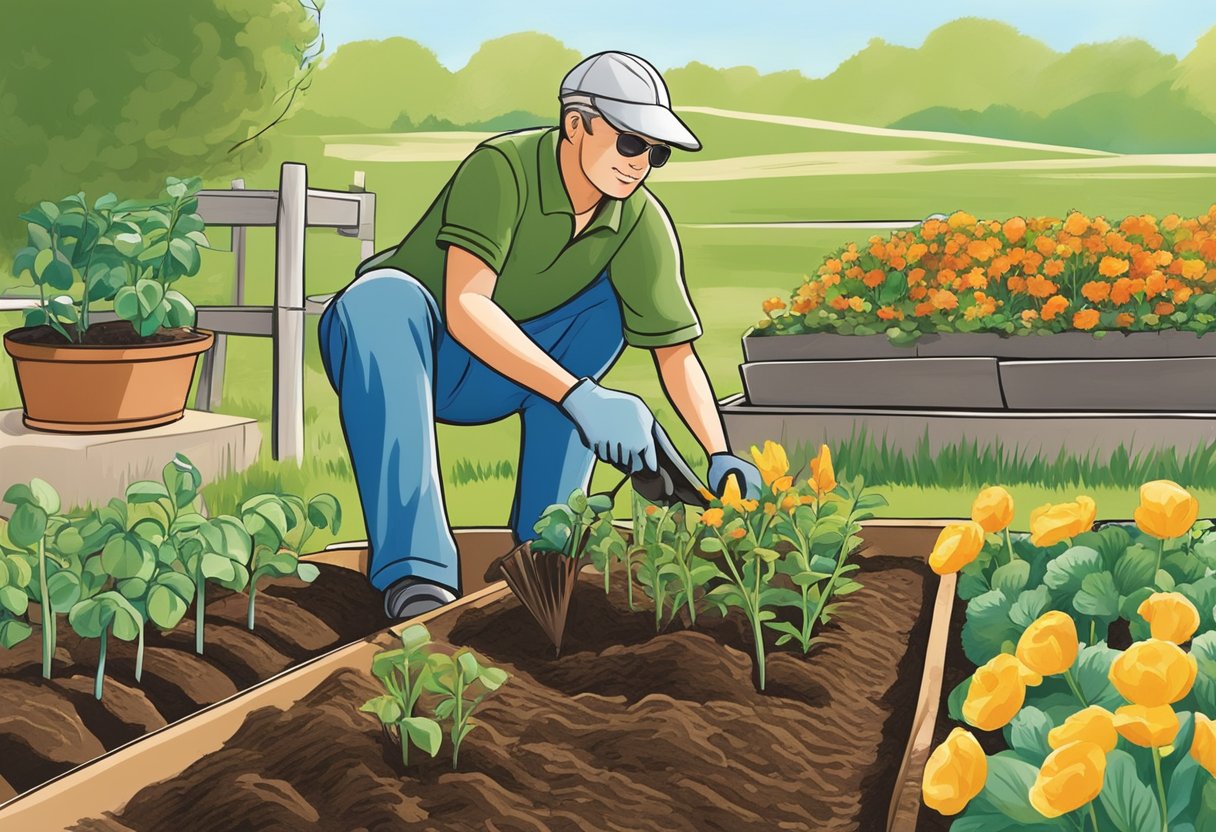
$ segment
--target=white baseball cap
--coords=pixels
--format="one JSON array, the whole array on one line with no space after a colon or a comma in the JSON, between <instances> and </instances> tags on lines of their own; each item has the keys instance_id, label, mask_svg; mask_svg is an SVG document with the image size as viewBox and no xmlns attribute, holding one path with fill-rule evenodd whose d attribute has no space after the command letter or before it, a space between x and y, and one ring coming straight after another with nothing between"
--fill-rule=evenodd
<instances>
[{"instance_id":1,"label":"white baseball cap","mask_svg":"<svg viewBox=\"0 0 1216 832\"><path fill-rule=\"evenodd\" d=\"M565 76L560 87L560 98L572 95L589 96L591 105L616 129L639 134L686 150L695 151L701 149L701 143L671 109L669 91L659 72L644 59L628 53L609 51L595 54L582 61Z\"/></svg>"}]
</instances>

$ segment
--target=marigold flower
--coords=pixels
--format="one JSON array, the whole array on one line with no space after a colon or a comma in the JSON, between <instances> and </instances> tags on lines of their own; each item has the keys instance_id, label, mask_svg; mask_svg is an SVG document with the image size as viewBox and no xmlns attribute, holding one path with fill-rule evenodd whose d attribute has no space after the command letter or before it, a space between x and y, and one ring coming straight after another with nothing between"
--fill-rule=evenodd
<instances>
[{"instance_id":1,"label":"marigold flower","mask_svg":"<svg viewBox=\"0 0 1216 832\"><path fill-rule=\"evenodd\" d=\"M1180 593L1174 592L1163 593L1159 592L1151 595L1143 601L1136 612L1149 623L1152 638L1171 642L1180 645L1191 639L1201 623L1199 614L1193 603Z\"/></svg>"},{"instance_id":2,"label":"marigold flower","mask_svg":"<svg viewBox=\"0 0 1216 832\"><path fill-rule=\"evenodd\" d=\"M943 310L950 310L958 307L958 303L957 296L948 290L939 290L932 296L932 304L936 309Z\"/></svg>"},{"instance_id":3,"label":"marigold flower","mask_svg":"<svg viewBox=\"0 0 1216 832\"><path fill-rule=\"evenodd\" d=\"M1188 534L1197 517L1199 508L1197 499L1175 482L1168 480L1158 480L1143 484L1140 490L1140 503L1134 513L1135 524L1145 533L1160 539L1168 539Z\"/></svg>"},{"instance_id":4,"label":"marigold flower","mask_svg":"<svg viewBox=\"0 0 1216 832\"><path fill-rule=\"evenodd\" d=\"M1175 310L1175 308L1173 304L1166 302L1160 302L1154 306L1154 314L1161 316L1165 316L1173 314Z\"/></svg>"},{"instance_id":5,"label":"marigold flower","mask_svg":"<svg viewBox=\"0 0 1216 832\"><path fill-rule=\"evenodd\" d=\"M883 306L878 309L877 314L878 317L883 320L894 320L903 318L903 313L900 311L890 306Z\"/></svg>"},{"instance_id":6,"label":"marigold flower","mask_svg":"<svg viewBox=\"0 0 1216 832\"><path fill-rule=\"evenodd\" d=\"M1072 212L1067 217L1064 224L1064 230L1069 234L1078 236L1084 233L1088 229L1090 224L1088 218L1084 215L1078 212Z\"/></svg>"},{"instance_id":7,"label":"marigold flower","mask_svg":"<svg viewBox=\"0 0 1216 832\"><path fill-rule=\"evenodd\" d=\"M1149 707L1168 705L1181 700L1189 693L1197 675L1197 663L1195 658L1170 641L1152 638L1133 644L1114 661L1108 674L1111 681L1122 696L1133 704Z\"/></svg>"},{"instance_id":8,"label":"marigold flower","mask_svg":"<svg viewBox=\"0 0 1216 832\"><path fill-rule=\"evenodd\" d=\"M1012 497L1006 489L1000 486L991 486L980 491L973 502L971 512L971 518L981 526L986 533L996 533L1006 528L1013 519L1014 505Z\"/></svg>"},{"instance_id":9,"label":"marigold flower","mask_svg":"<svg viewBox=\"0 0 1216 832\"><path fill-rule=\"evenodd\" d=\"M1144 287L1145 294L1148 299L1152 299L1161 294L1165 291L1166 283L1166 278L1159 270L1153 270L1144 278L1145 282Z\"/></svg>"},{"instance_id":10,"label":"marigold flower","mask_svg":"<svg viewBox=\"0 0 1216 832\"><path fill-rule=\"evenodd\" d=\"M1117 315L1115 321L1116 325L1121 328L1128 328L1132 326L1135 320L1134 315L1127 313L1122 313Z\"/></svg>"},{"instance_id":11,"label":"marigold flower","mask_svg":"<svg viewBox=\"0 0 1216 832\"><path fill-rule=\"evenodd\" d=\"M830 450L825 443L821 448L818 456L811 461L811 475L808 482L817 495L825 494L835 489L837 485Z\"/></svg>"},{"instance_id":12,"label":"marigold flower","mask_svg":"<svg viewBox=\"0 0 1216 832\"><path fill-rule=\"evenodd\" d=\"M746 536L747 531L743 528L736 528L728 532L728 536L732 539L739 540Z\"/></svg>"},{"instance_id":13,"label":"marigold flower","mask_svg":"<svg viewBox=\"0 0 1216 832\"><path fill-rule=\"evenodd\" d=\"M967 244L966 250L969 256L980 262L985 262L993 257L994 251L991 244L984 240L973 240Z\"/></svg>"},{"instance_id":14,"label":"marigold flower","mask_svg":"<svg viewBox=\"0 0 1216 832\"><path fill-rule=\"evenodd\" d=\"M882 284L886 280L886 275L883 270L875 268L867 272L863 278L863 282L865 286L872 289Z\"/></svg>"},{"instance_id":15,"label":"marigold flower","mask_svg":"<svg viewBox=\"0 0 1216 832\"><path fill-rule=\"evenodd\" d=\"M839 311L843 311L849 308L849 300L843 296L836 296L828 303L832 308Z\"/></svg>"},{"instance_id":16,"label":"marigold flower","mask_svg":"<svg viewBox=\"0 0 1216 832\"><path fill-rule=\"evenodd\" d=\"M1050 611L1041 616L1027 628L1019 639L1016 650L1017 658L1028 668L1042 676L1057 675L1069 670L1076 659L1079 648L1075 622L1065 613L1058 611Z\"/></svg>"},{"instance_id":17,"label":"marigold flower","mask_svg":"<svg viewBox=\"0 0 1216 832\"><path fill-rule=\"evenodd\" d=\"M1216 777L1216 724L1204 714L1197 711L1194 715L1194 735L1189 754L1212 775Z\"/></svg>"},{"instance_id":18,"label":"marigold flower","mask_svg":"<svg viewBox=\"0 0 1216 832\"><path fill-rule=\"evenodd\" d=\"M1073 319L1073 328L1080 330L1091 330L1097 325L1100 319L1100 315L1098 311L1093 309L1084 309L1075 313Z\"/></svg>"},{"instance_id":19,"label":"marigold flower","mask_svg":"<svg viewBox=\"0 0 1216 832\"><path fill-rule=\"evenodd\" d=\"M1048 745L1053 749L1058 749L1072 742L1083 741L1093 742L1103 749L1104 754L1114 750L1119 736L1114 726L1114 715L1102 707L1094 705L1086 708L1069 716L1062 724L1050 730L1048 736Z\"/></svg>"},{"instance_id":20,"label":"marigold flower","mask_svg":"<svg viewBox=\"0 0 1216 832\"><path fill-rule=\"evenodd\" d=\"M1086 283L1082 287L1082 295L1092 303L1096 304L1106 300L1110 295L1110 284L1100 281L1091 281Z\"/></svg>"},{"instance_id":21,"label":"marigold flower","mask_svg":"<svg viewBox=\"0 0 1216 832\"><path fill-rule=\"evenodd\" d=\"M1099 273L1106 277L1117 277L1126 273L1129 268L1129 262L1120 258L1107 256L1102 258L1099 264Z\"/></svg>"},{"instance_id":22,"label":"marigold flower","mask_svg":"<svg viewBox=\"0 0 1216 832\"><path fill-rule=\"evenodd\" d=\"M975 559L983 548L984 542L984 528L974 520L961 523L948 525L943 528L929 557L928 562L932 570L939 575L951 574L957 572Z\"/></svg>"},{"instance_id":23,"label":"marigold flower","mask_svg":"<svg viewBox=\"0 0 1216 832\"><path fill-rule=\"evenodd\" d=\"M1038 312L1032 309L1028 309L1021 312L1021 317L1024 323L1028 325L1039 317Z\"/></svg>"},{"instance_id":24,"label":"marigold flower","mask_svg":"<svg viewBox=\"0 0 1216 832\"><path fill-rule=\"evenodd\" d=\"M1031 543L1038 547L1049 547L1063 540L1072 538L1091 529L1096 516L1096 506L1093 500L1086 496L1078 496L1075 502L1055 504L1045 504L1033 510L1030 515Z\"/></svg>"},{"instance_id":25,"label":"marigold flower","mask_svg":"<svg viewBox=\"0 0 1216 832\"><path fill-rule=\"evenodd\" d=\"M1043 267L1043 272L1050 277L1056 277L1064 271L1065 266L1062 260L1053 258L1046 261Z\"/></svg>"},{"instance_id":26,"label":"marigold flower","mask_svg":"<svg viewBox=\"0 0 1216 832\"><path fill-rule=\"evenodd\" d=\"M983 790L987 777L987 758L978 742L972 734L963 728L954 728L943 743L933 751L926 762L922 782L922 794L925 805L946 816L952 816L962 811L970 801Z\"/></svg>"},{"instance_id":27,"label":"marigold flower","mask_svg":"<svg viewBox=\"0 0 1216 832\"><path fill-rule=\"evenodd\" d=\"M1026 687L1020 660L1008 654L1002 652L974 672L962 710L963 716L967 723L982 730L998 730L1010 722L1024 704Z\"/></svg>"},{"instance_id":28,"label":"marigold flower","mask_svg":"<svg viewBox=\"0 0 1216 832\"><path fill-rule=\"evenodd\" d=\"M759 504L757 500L743 499L738 478L732 474L727 477L720 500L724 506L728 507L739 513L745 513L756 510Z\"/></svg>"},{"instance_id":29,"label":"marigold flower","mask_svg":"<svg viewBox=\"0 0 1216 832\"><path fill-rule=\"evenodd\" d=\"M1006 221L1002 226L1002 230L1008 242L1015 243L1021 240L1025 235L1027 228L1027 223L1022 217L1013 217Z\"/></svg>"},{"instance_id":30,"label":"marigold flower","mask_svg":"<svg viewBox=\"0 0 1216 832\"><path fill-rule=\"evenodd\" d=\"M1116 708L1114 720L1115 728L1123 738L1136 745L1143 747L1162 747L1173 743L1180 728L1180 723L1174 709L1168 705L1152 706L1133 704Z\"/></svg>"},{"instance_id":31,"label":"marigold flower","mask_svg":"<svg viewBox=\"0 0 1216 832\"><path fill-rule=\"evenodd\" d=\"M1026 279L1026 287L1027 293L1036 298L1044 298L1052 296L1058 289L1057 284L1039 275L1035 275Z\"/></svg>"},{"instance_id":32,"label":"marigold flower","mask_svg":"<svg viewBox=\"0 0 1216 832\"><path fill-rule=\"evenodd\" d=\"M1069 305L1069 301L1060 295L1054 295L1045 303L1041 311L1041 316L1044 321L1052 320L1059 314L1065 311Z\"/></svg>"},{"instance_id":33,"label":"marigold flower","mask_svg":"<svg viewBox=\"0 0 1216 832\"><path fill-rule=\"evenodd\" d=\"M855 312L860 312L864 311L865 302L864 299L858 296L853 296L848 299L848 305L850 309Z\"/></svg>"},{"instance_id":34,"label":"marigold flower","mask_svg":"<svg viewBox=\"0 0 1216 832\"><path fill-rule=\"evenodd\" d=\"M724 517L723 509L719 508L709 508L704 511L701 516L701 522L705 525L712 528L717 528L722 525Z\"/></svg>"},{"instance_id":35,"label":"marigold flower","mask_svg":"<svg viewBox=\"0 0 1216 832\"><path fill-rule=\"evenodd\" d=\"M784 309L786 305L785 301L778 297L775 296L762 302L763 311L767 314L769 314L777 310Z\"/></svg>"},{"instance_id":36,"label":"marigold flower","mask_svg":"<svg viewBox=\"0 0 1216 832\"><path fill-rule=\"evenodd\" d=\"M1045 759L1029 792L1029 798L1033 807L1046 818L1056 818L1081 808L1095 799L1102 790L1106 766L1106 757L1101 747L1094 743L1085 741L1077 741L1063 746L1053 752Z\"/></svg>"},{"instance_id":37,"label":"marigold flower","mask_svg":"<svg viewBox=\"0 0 1216 832\"><path fill-rule=\"evenodd\" d=\"M950 229L954 229L974 225L976 221L976 217L963 211L957 211L950 215L947 222Z\"/></svg>"},{"instance_id":38,"label":"marigold flower","mask_svg":"<svg viewBox=\"0 0 1216 832\"><path fill-rule=\"evenodd\" d=\"M914 315L917 317L925 317L931 315L936 309L932 301L925 301L916 305L914 309Z\"/></svg>"},{"instance_id":39,"label":"marigold flower","mask_svg":"<svg viewBox=\"0 0 1216 832\"><path fill-rule=\"evenodd\" d=\"M1187 259L1181 261L1180 272L1183 277L1189 279L1197 279L1204 274L1207 269L1204 261L1196 259Z\"/></svg>"},{"instance_id":40,"label":"marigold flower","mask_svg":"<svg viewBox=\"0 0 1216 832\"><path fill-rule=\"evenodd\" d=\"M792 310L795 314L804 315L815 308L815 303L813 300L806 298L800 298L794 302Z\"/></svg>"}]
</instances>

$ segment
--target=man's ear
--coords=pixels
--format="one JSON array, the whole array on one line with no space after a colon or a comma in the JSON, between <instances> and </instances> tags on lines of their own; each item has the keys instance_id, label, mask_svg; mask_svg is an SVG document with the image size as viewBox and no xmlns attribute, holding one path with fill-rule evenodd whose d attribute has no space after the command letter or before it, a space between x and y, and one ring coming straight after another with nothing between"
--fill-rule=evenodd
<instances>
[{"instance_id":1,"label":"man's ear","mask_svg":"<svg viewBox=\"0 0 1216 832\"><path fill-rule=\"evenodd\" d=\"M580 124L582 118L578 112L574 110L568 110L563 119L563 129L564 135L567 140L573 141L574 132Z\"/></svg>"}]
</instances>

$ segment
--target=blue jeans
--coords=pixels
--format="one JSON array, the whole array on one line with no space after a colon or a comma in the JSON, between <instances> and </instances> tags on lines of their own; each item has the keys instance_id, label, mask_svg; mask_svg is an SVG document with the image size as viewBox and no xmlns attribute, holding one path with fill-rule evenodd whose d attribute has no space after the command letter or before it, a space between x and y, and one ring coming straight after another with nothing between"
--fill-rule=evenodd
<instances>
[{"instance_id":1,"label":"blue jeans","mask_svg":"<svg viewBox=\"0 0 1216 832\"><path fill-rule=\"evenodd\" d=\"M565 500L573 489L588 487L595 456L582 442L575 426L556 405L501 375L470 354L446 332L435 298L413 276L388 267L365 272L337 294L319 320L319 347L325 371L338 396L340 416L362 504L370 547L369 580L381 591L400 578L414 576L460 590L457 549L446 519L434 423L473 425L493 422L517 413L521 415L522 439L510 525L518 541L536 538L533 527L546 507ZM519 324L525 333L575 377L600 378L614 363L624 346L620 305L605 271L586 289L558 309Z\"/></svg>"}]
</instances>

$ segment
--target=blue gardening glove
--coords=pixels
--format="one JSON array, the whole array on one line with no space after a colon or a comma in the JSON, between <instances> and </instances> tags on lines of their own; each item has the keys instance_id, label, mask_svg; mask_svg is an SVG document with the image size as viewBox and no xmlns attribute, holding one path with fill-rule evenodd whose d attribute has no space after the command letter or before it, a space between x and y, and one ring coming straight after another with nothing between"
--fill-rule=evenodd
<instances>
[{"instance_id":1,"label":"blue gardening glove","mask_svg":"<svg viewBox=\"0 0 1216 832\"><path fill-rule=\"evenodd\" d=\"M590 378L582 378L559 403L559 407L575 424L585 445L592 450L598 458L632 474L645 469L657 472L657 456L653 437L654 417L643 401L634 395L602 387Z\"/></svg>"},{"instance_id":2,"label":"blue gardening glove","mask_svg":"<svg viewBox=\"0 0 1216 832\"><path fill-rule=\"evenodd\" d=\"M762 483L762 477L756 466L740 457L728 453L722 452L710 456L707 478L709 489L716 495L721 496L726 485L727 477L734 473L740 486L741 496L745 499L759 499Z\"/></svg>"}]
</instances>

